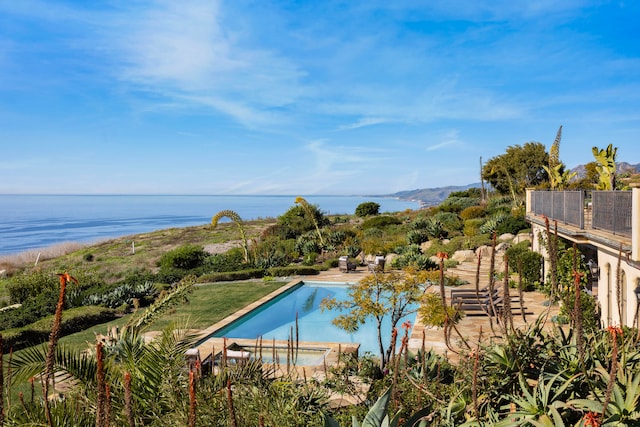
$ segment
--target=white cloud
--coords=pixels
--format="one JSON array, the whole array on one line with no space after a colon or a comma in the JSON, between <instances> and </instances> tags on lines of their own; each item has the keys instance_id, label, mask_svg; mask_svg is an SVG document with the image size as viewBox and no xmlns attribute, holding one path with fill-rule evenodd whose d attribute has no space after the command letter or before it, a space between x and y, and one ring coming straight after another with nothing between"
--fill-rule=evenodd
<instances>
[{"instance_id":1,"label":"white cloud","mask_svg":"<svg viewBox=\"0 0 640 427\"><path fill-rule=\"evenodd\" d=\"M303 74L292 62L276 51L245 46L241 37L225 25L226 21L218 1L195 0L187 3L158 0L150 3L148 8L130 11L117 19L107 35L109 41L120 40L114 47L117 60L120 64L120 78L150 93L213 109L228 115L247 125L269 118L262 111L287 105L297 100L300 91L298 80Z\"/></svg>"},{"instance_id":2,"label":"white cloud","mask_svg":"<svg viewBox=\"0 0 640 427\"><path fill-rule=\"evenodd\" d=\"M357 121L357 122L346 125L340 126L337 130L351 130L359 128L381 124L389 122L389 120L381 117L364 117Z\"/></svg>"},{"instance_id":3,"label":"white cloud","mask_svg":"<svg viewBox=\"0 0 640 427\"><path fill-rule=\"evenodd\" d=\"M462 144L459 138L459 130L449 130L442 133L433 138L439 142L433 143L426 148L426 151L435 151L450 146L454 146Z\"/></svg>"}]
</instances>

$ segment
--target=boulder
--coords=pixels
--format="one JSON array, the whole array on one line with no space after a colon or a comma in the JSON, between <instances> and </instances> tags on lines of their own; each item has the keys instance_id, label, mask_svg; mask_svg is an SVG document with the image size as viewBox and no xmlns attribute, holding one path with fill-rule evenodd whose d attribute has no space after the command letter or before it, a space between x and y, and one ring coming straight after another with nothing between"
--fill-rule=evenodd
<instances>
[{"instance_id":1,"label":"boulder","mask_svg":"<svg viewBox=\"0 0 640 427\"><path fill-rule=\"evenodd\" d=\"M531 242L532 240L532 238L530 234L528 233L520 233L513 239L513 243L516 244L524 241L528 241Z\"/></svg>"},{"instance_id":2,"label":"boulder","mask_svg":"<svg viewBox=\"0 0 640 427\"><path fill-rule=\"evenodd\" d=\"M498 241L502 242L513 241L514 237L515 237L513 234L509 233L505 233L498 236Z\"/></svg>"},{"instance_id":3,"label":"boulder","mask_svg":"<svg viewBox=\"0 0 640 427\"><path fill-rule=\"evenodd\" d=\"M421 248L422 253L426 253L427 250L432 246L433 242L431 241L425 241L427 242L423 242L420 246L420 250Z\"/></svg>"},{"instance_id":4,"label":"boulder","mask_svg":"<svg viewBox=\"0 0 640 427\"><path fill-rule=\"evenodd\" d=\"M474 260L476 256L474 251L472 250L457 250L451 257L451 259L459 262L470 261Z\"/></svg>"},{"instance_id":5,"label":"boulder","mask_svg":"<svg viewBox=\"0 0 640 427\"><path fill-rule=\"evenodd\" d=\"M484 245L478 247L475 252L476 257L479 256L483 258L490 257L491 255L491 247L486 245Z\"/></svg>"},{"instance_id":6,"label":"boulder","mask_svg":"<svg viewBox=\"0 0 640 427\"><path fill-rule=\"evenodd\" d=\"M498 253L503 254L509 247L510 249L511 244L504 242L503 242L496 245L496 253Z\"/></svg>"}]
</instances>

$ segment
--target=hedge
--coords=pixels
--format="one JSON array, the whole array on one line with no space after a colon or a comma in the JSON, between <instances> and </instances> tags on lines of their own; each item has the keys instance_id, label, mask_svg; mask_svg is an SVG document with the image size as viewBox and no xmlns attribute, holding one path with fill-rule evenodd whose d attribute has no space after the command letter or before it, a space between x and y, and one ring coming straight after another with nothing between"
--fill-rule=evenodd
<instances>
[{"instance_id":1,"label":"hedge","mask_svg":"<svg viewBox=\"0 0 640 427\"><path fill-rule=\"evenodd\" d=\"M317 275L320 271L320 267L310 266L296 265L298 266L274 267L267 269L269 276L278 277L290 276L295 275Z\"/></svg>"},{"instance_id":2,"label":"hedge","mask_svg":"<svg viewBox=\"0 0 640 427\"><path fill-rule=\"evenodd\" d=\"M92 326L113 320L116 316L116 311L112 309L95 306L87 306L69 309L63 312L63 318L61 326L61 336L67 335L84 330ZM11 347L14 351L23 348L39 344L49 339L54 317L55 316L51 315L29 325L20 328L8 329L1 332L4 340L4 351L8 352Z\"/></svg>"},{"instance_id":3,"label":"hedge","mask_svg":"<svg viewBox=\"0 0 640 427\"><path fill-rule=\"evenodd\" d=\"M265 273L264 269L249 269L245 270L226 272L204 274L197 279L197 283L205 283L225 281L230 281L245 280L264 277Z\"/></svg>"}]
</instances>

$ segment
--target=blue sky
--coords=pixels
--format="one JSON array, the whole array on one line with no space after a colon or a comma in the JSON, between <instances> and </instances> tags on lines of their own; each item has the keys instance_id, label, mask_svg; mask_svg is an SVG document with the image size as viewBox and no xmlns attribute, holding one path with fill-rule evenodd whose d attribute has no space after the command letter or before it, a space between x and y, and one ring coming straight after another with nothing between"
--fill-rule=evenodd
<instances>
[{"instance_id":1,"label":"blue sky","mask_svg":"<svg viewBox=\"0 0 640 427\"><path fill-rule=\"evenodd\" d=\"M570 167L593 161L591 147L618 146L618 161L640 162L640 1L467 1L445 0L416 1L126 0L116 1L0 0L0 193L131 194L383 194L404 190L479 182L480 157L486 162L510 146L538 140L550 148L559 126L564 125L559 157Z\"/></svg>"}]
</instances>

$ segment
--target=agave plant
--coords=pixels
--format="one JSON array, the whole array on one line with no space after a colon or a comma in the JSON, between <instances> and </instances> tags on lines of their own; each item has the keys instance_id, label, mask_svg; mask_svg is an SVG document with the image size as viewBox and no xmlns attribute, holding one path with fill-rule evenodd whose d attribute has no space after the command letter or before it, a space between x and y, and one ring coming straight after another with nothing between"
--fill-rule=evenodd
<instances>
[{"instance_id":1,"label":"agave plant","mask_svg":"<svg viewBox=\"0 0 640 427\"><path fill-rule=\"evenodd\" d=\"M602 426L635 426L640 425L640 371L637 370L633 371L626 369L623 365L619 365L616 373L616 377L612 379L606 369L601 367L597 369L597 373L601 378L603 383L607 384L611 382L612 387L610 400L604 399L603 388L598 388L594 390L594 395L587 399L575 399L568 402L567 403L581 409L599 414L602 414ZM606 409L603 405L606 400Z\"/></svg>"},{"instance_id":2,"label":"agave plant","mask_svg":"<svg viewBox=\"0 0 640 427\"><path fill-rule=\"evenodd\" d=\"M354 415L352 419L352 427L397 427L400 419L400 412L396 413L390 420L387 411L392 391L389 387L378 399L369 410L362 422L358 422ZM329 415L324 414L325 427L340 427L339 423Z\"/></svg>"}]
</instances>

